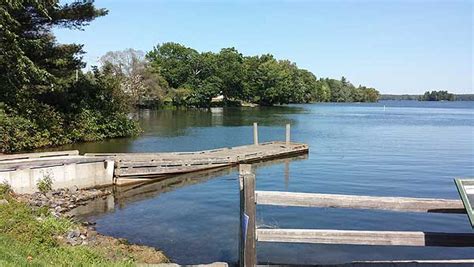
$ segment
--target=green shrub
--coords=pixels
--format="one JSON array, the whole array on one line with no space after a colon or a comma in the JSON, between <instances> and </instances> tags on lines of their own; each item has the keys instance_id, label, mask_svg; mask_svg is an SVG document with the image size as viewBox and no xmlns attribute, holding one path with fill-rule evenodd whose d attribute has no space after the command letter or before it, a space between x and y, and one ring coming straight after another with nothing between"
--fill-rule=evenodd
<instances>
[{"instance_id":1,"label":"green shrub","mask_svg":"<svg viewBox=\"0 0 474 267\"><path fill-rule=\"evenodd\" d=\"M37 182L37 186L38 190L42 193L46 193L52 190L53 180L53 179L51 174L46 174L44 177Z\"/></svg>"},{"instance_id":2,"label":"green shrub","mask_svg":"<svg viewBox=\"0 0 474 267\"><path fill-rule=\"evenodd\" d=\"M74 142L85 142L102 140L108 138L125 137L137 135L140 131L138 123L127 116L128 112L127 99L116 82L112 78L97 72L84 74L79 81L53 93L44 93L36 99L31 95L16 107L12 108L5 105L0 105L0 152L14 152L31 150L42 147L62 145Z\"/></svg>"},{"instance_id":3,"label":"green shrub","mask_svg":"<svg viewBox=\"0 0 474 267\"><path fill-rule=\"evenodd\" d=\"M5 181L2 183L0 183L0 198L5 198L5 196L6 196L11 192L12 192L11 186Z\"/></svg>"}]
</instances>

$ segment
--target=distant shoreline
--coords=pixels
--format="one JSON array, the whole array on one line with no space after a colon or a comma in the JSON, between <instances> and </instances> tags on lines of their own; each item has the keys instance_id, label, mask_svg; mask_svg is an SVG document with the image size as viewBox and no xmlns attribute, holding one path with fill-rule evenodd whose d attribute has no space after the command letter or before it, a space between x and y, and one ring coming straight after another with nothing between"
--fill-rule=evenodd
<instances>
[{"instance_id":1,"label":"distant shoreline","mask_svg":"<svg viewBox=\"0 0 474 267\"><path fill-rule=\"evenodd\" d=\"M393 94L381 94L379 100L408 100L425 101L429 101L427 100L419 100L419 98L423 95L419 94L399 94L401 95ZM474 101L474 94L454 94L455 98L455 99L451 101Z\"/></svg>"}]
</instances>

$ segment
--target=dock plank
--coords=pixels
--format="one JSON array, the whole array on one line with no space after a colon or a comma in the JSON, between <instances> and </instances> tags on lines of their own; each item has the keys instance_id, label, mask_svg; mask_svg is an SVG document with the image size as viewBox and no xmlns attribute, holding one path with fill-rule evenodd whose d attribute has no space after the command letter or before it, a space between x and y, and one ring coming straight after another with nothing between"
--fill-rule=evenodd
<instances>
[{"instance_id":1,"label":"dock plank","mask_svg":"<svg viewBox=\"0 0 474 267\"><path fill-rule=\"evenodd\" d=\"M257 204L264 205L290 206L309 207L343 208L352 209L371 209L416 212L443 213L466 213L461 200L449 199L410 198L404 197L387 197L365 196L330 194L308 193L283 192L277 191L256 191L256 198Z\"/></svg>"},{"instance_id":2,"label":"dock plank","mask_svg":"<svg viewBox=\"0 0 474 267\"><path fill-rule=\"evenodd\" d=\"M345 230L309 229L257 229L257 240L263 242L305 243L322 244L339 244L362 245L379 245L402 246L430 246L453 247L474 247L474 233L446 233L424 232L388 231L367 231Z\"/></svg>"},{"instance_id":3,"label":"dock plank","mask_svg":"<svg viewBox=\"0 0 474 267\"><path fill-rule=\"evenodd\" d=\"M86 153L85 156L94 157L105 157L114 159L116 168L115 173L115 177L135 177L157 175L157 176L169 174L183 173L228 166L233 166L242 163L249 163L284 157L304 154L308 153L309 148L307 144L279 142L277 141L250 145L191 152L148 153Z\"/></svg>"}]
</instances>

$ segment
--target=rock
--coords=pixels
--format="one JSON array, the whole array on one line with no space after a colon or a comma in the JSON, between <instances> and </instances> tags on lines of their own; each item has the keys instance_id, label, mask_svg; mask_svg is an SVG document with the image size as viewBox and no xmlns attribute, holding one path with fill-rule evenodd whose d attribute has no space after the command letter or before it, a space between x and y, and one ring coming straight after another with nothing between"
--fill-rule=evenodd
<instances>
[{"instance_id":1,"label":"rock","mask_svg":"<svg viewBox=\"0 0 474 267\"><path fill-rule=\"evenodd\" d=\"M0 199L0 205L6 205L10 203L5 199Z\"/></svg>"},{"instance_id":2,"label":"rock","mask_svg":"<svg viewBox=\"0 0 474 267\"><path fill-rule=\"evenodd\" d=\"M50 191L48 192L46 192L45 195L47 198L52 198L53 197L53 193Z\"/></svg>"},{"instance_id":3,"label":"rock","mask_svg":"<svg viewBox=\"0 0 474 267\"><path fill-rule=\"evenodd\" d=\"M87 235L89 238L96 237L97 236L97 232L95 231L90 231L92 230L88 231Z\"/></svg>"},{"instance_id":4,"label":"rock","mask_svg":"<svg viewBox=\"0 0 474 267\"><path fill-rule=\"evenodd\" d=\"M80 232L79 229L75 229L71 231L70 231L67 236L68 239L72 239L76 238L80 236Z\"/></svg>"},{"instance_id":5,"label":"rock","mask_svg":"<svg viewBox=\"0 0 474 267\"><path fill-rule=\"evenodd\" d=\"M95 222L85 221L84 221L80 223L84 226L91 226L97 224Z\"/></svg>"},{"instance_id":6,"label":"rock","mask_svg":"<svg viewBox=\"0 0 474 267\"><path fill-rule=\"evenodd\" d=\"M87 239L86 238L86 236L82 234L81 233L80 238L83 240Z\"/></svg>"},{"instance_id":7,"label":"rock","mask_svg":"<svg viewBox=\"0 0 474 267\"><path fill-rule=\"evenodd\" d=\"M73 186L69 188L69 192L70 192L74 193L79 191L79 188L77 186Z\"/></svg>"}]
</instances>

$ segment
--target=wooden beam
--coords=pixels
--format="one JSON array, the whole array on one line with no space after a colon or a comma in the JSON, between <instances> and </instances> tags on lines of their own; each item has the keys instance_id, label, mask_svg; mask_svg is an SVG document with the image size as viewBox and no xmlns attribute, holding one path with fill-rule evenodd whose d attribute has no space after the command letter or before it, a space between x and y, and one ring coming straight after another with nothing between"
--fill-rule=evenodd
<instances>
[{"instance_id":1,"label":"wooden beam","mask_svg":"<svg viewBox=\"0 0 474 267\"><path fill-rule=\"evenodd\" d=\"M414 266L418 267L419 266L441 266L445 267L450 266L454 266L458 267L463 266L467 266L471 267L474 266L474 259L464 259L442 260L419 260L413 259L415 260L379 260L369 261L354 261L349 264L345 264L342 266L356 266L360 267L369 266L388 266L392 267L401 266L405 267Z\"/></svg>"},{"instance_id":2,"label":"wooden beam","mask_svg":"<svg viewBox=\"0 0 474 267\"><path fill-rule=\"evenodd\" d=\"M79 164L99 162L103 162L106 160L96 157L72 156L60 158L49 158L51 159L43 158L36 159L18 160L14 160L10 161L0 162L0 170L5 171L12 171L21 169L44 168L64 165L69 164Z\"/></svg>"},{"instance_id":3,"label":"wooden beam","mask_svg":"<svg viewBox=\"0 0 474 267\"><path fill-rule=\"evenodd\" d=\"M328 244L374 245L411 246L431 246L454 247L474 247L474 233L441 233L425 232L369 231L339 230L328 230L324 229L320 230L300 229L257 229L257 240L263 242L307 243Z\"/></svg>"},{"instance_id":4,"label":"wooden beam","mask_svg":"<svg viewBox=\"0 0 474 267\"><path fill-rule=\"evenodd\" d=\"M473 190L474 186L474 179L463 179L457 178L454 180L459 194L460 196L466 211L468 215L469 220L471 224L472 228L474 228L474 208L473 206L474 202L470 199L474 199L474 194Z\"/></svg>"},{"instance_id":5,"label":"wooden beam","mask_svg":"<svg viewBox=\"0 0 474 267\"><path fill-rule=\"evenodd\" d=\"M347 208L354 209L369 209L388 210L414 212L449 213L466 213L462 203L460 200L439 199L419 198L389 197L358 196L354 195L321 194L307 193L282 192L276 191L256 191L256 198L257 204L266 205L292 206L309 207Z\"/></svg>"},{"instance_id":6,"label":"wooden beam","mask_svg":"<svg viewBox=\"0 0 474 267\"><path fill-rule=\"evenodd\" d=\"M255 192L255 174L252 165L242 164L239 167L240 202L240 223L239 262L241 267L256 266L256 228L255 219L256 215Z\"/></svg>"},{"instance_id":7,"label":"wooden beam","mask_svg":"<svg viewBox=\"0 0 474 267\"><path fill-rule=\"evenodd\" d=\"M77 150L70 150L66 151L60 151L44 152L32 153L12 154L8 154L0 155L0 162L14 160L21 160L25 159L42 158L56 157L67 156L75 156L79 155L79 151Z\"/></svg>"}]
</instances>

